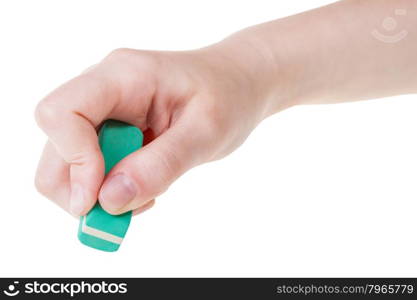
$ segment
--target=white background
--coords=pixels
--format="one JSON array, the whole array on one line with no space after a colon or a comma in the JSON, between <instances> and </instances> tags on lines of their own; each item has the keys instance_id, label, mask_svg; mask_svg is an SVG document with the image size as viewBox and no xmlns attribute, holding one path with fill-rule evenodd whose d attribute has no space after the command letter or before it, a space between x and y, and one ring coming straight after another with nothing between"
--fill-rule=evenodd
<instances>
[{"instance_id":1,"label":"white background","mask_svg":"<svg viewBox=\"0 0 417 300\"><path fill-rule=\"evenodd\" d=\"M78 221L38 194L33 185L33 177L45 137L35 124L32 114L36 103L51 90L101 59L114 48L122 47L175 50L192 49L215 42L243 27L292 14L332 2L323 0L271 1L74 1L1 1L0 6L0 96L1 102L0 193L0 276L417 276L416 212L417 208L417 104L415 96L405 96L359 103L298 107L269 118L257 128L242 147L225 159L193 169L174 184L168 192L159 198L153 209L135 218L120 251L116 253L104 253L80 245L76 236Z\"/></svg>"}]
</instances>

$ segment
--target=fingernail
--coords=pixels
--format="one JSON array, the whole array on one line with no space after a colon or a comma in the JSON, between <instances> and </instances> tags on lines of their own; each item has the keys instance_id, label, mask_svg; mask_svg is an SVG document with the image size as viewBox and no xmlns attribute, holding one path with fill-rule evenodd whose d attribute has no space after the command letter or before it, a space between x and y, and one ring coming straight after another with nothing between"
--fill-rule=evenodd
<instances>
[{"instance_id":1,"label":"fingernail","mask_svg":"<svg viewBox=\"0 0 417 300\"><path fill-rule=\"evenodd\" d=\"M105 183L101 189L99 196L100 202L107 208L116 211L122 208L130 202L136 195L136 187L134 183L130 178L123 174L116 174L109 178Z\"/></svg>"},{"instance_id":2,"label":"fingernail","mask_svg":"<svg viewBox=\"0 0 417 300\"><path fill-rule=\"evenodd\" d=\"M76 183L71 186L70 205L70 209L71 213L77 216L80 216L84 209L84 195L82 186Z\"/></svg>"}]
</instances>

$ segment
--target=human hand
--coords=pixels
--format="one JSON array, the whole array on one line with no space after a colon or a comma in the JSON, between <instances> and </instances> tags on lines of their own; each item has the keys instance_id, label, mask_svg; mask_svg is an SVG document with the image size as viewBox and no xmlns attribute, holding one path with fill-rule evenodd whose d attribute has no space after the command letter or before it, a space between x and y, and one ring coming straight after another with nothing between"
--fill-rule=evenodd
<instances>
[{"instance_id":1,"label":"human hand","mask_svg":"<svg viewBox=\"0 0 417 300\"><path fill-rule=\"evenodd\" d=\"M175 179L194 166L223 157L240 145L252 130L267 114L267 101L263 89L257 86L252 74L219 47L186 52L163 52L120 49L113 52L102 61L60 87L43 99L36 108L35 115L38 124L49 137L38 167L35 183L38 190L66 210L77 216L86 214L98 199L103 208L111 214L118 214L131 210L138 213L152 206L155 198L166 190ZM105 119L116 119L135 125L145 132L145 136L150 142L141 149L125 158L104 178L104 165L96 133L99 126Z\"/></svg>"}]
</instances>

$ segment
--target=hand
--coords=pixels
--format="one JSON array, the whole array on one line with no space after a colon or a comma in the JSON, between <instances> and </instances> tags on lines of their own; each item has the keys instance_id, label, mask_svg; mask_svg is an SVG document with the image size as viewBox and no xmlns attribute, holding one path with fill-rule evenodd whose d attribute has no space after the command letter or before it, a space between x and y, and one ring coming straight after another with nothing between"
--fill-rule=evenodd
<instances>
[{"instance_id":1,"label":"hand","mask_svg":"<svg viewBox=\"0 0 417 300\"><path fill-rule=\"evenodd\" d=\"M200 50L184 52L163 52L122 49L114 51L101 62L59 88L41 101L36 110L36 120L49 138L36 175L36 185L39 191L76 215L86 214L98 198L103 208L115 215L130 210L141 211L151 206L154 198L163 192L179 176L196 165L223 157L240 145L256 125L267 116L295 104L330 103L367 99L416 92L417 82L416 56L417 46L415 35L411 34L417 19L410 17L404 20L404 25L410 32L407 38L396 44L388 44L374 38L370 33L387 12L401 7L410 12L416 11L417 1L404 0L364 1L343 1L301 14L247 28L212 46ZM97 129L105 119L115 119L132 124L142 129L150 143L124 159L103 179L104 166L97 140Z\"/></svg>"},{"instance_id":2,"label":"hand","mask_svg":"<svg viewBox=\"0 0 417 300\"><path fill-rule=\"evenodd\" d=\"M152 206L156 197L166 190L175 179L196 165L223 157L240 145L252 130L265 116L266 102L262 92L253 84L255 80L230 57L226 55L216 47L196 51L184 52L162 52L121 49L114 51L101 62L55 90L38 104L35 115L38 124L48 136L49 140L46 145L36 175L36 187L43 194L77 217L86 214L98 200L105 210L112 214L118 214L131 210L138 213ZM152 140L138 151L125 158L104 178L104 165L97 138L97 129L105 119L116 119L135 125L145 132L145 139Z\"/></svg>"}]
</instances>

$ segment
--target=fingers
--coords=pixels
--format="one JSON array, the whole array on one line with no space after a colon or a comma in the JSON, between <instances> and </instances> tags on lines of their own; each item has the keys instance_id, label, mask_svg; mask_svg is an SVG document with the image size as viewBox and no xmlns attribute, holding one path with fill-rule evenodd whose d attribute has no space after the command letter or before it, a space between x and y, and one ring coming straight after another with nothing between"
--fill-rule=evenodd
<instances>
[{"instance_id":1,"label":"fingers","mask_svg":"<svg viewBox=\"0 0 417 300\"><path fill-rule=\"evenodd\" d=\"M39 125L46 133L60 155L70 167L70 184L71 190L70 209L73 214L78 215L82 215L93 206L97 193L99 184L103 177L103 164L101 155L98 147L97 136L94 124L80 113L80 101L87 101L98 96L93 94L96 90L87 84L81 86L80 79L78 79L65 85L50 95L38 105L36 112L36 119Z\"/></svg>"},{"instance_id":2,"label":"fingers","mask_svg":"<svg viewBox=\"0 0 417 300\"><path fill-rule=\"evenodd\" d=\"M116 166L108 176L105 189L100 189L104 176L104 163L98 143L97 128L105 119L115 119L133 124L143 130L147 130L148 126L160 132L169 127L175 109L184 105L172 105L176 101L192 94L182 85L168 84L169 88L155 96L157 88L161 83L160 74L166 74L165 69L169 64L163 64L154 56L130 50L115 51L102 62L57 89L40 102L35 111L35 117L38 124L47 135L50 142L40 163L36 185L40 191L77 216L86 214L93 206L98 197L109 211L120 213L138 208L144 205L166 189L172 181L193 165L193 141L186 136L193 130L185 130L181 125L172 127L144 148L128 157ZM48 157L53 157L54 163L48 161Z\"/></svg>"},{"instance_id":3,"label":"fingers","mask_svg":"<svg viewBox=\"0 0 417 300\"><path fill-rule=\"evenodd\" d=\"M70 174L69 168L69 164L64 161L50 141L49 140L46 144L37 168L35 179L35 186L39 192L57 204L65 210L69 212L69 206L70 184L69 178Z\"/></svg>"},{"instance_id":4,"label":"fingers","mask_svg":"<svg viewBox=\"0 0 417 300\"><path fill-rule=\"evenodd\" d=\"M147 126L146 121L148 111L152 101L156 81L152 76L156 73L154 64L149 56L145 56L131 50L118 50L113 52L102 62L57 89L40 102L35 111L35 117L38 124L46 134L58 153L69 166L70 198L69 208L74 215L83 215L89 211L96 201L99 189L104 177L104 163L99 147L96 129L105 119L115 119L133 124L145 131ZM148 72L150 67L154 72Z\"/></svg>"},{"instance_id":5,"label":"fingers","mask_svg":"<svg viewBox=\"0 0 417 300\"><path fill-rule=\"evenodd\" d=\"M57 152L52 143L48 141L45 146L38 166L35 178L35 185L38 191L42 194L65 210L69 212L70 183L69 172L70 174L69 164L65 162ZM133 211L133 215L137 215L146 211L153 207L155 203L154 198Z\"/></svg>"},{"instance_id":6,"label":"fingers","mask_svg":"<svg viewBox=\"0 0 417 300\"><path fill-rule=\"evenodd\" d=\"M50 141L55 147L57 152L69 166L70 196L70 202L69 206L72 213L76 215L82 215L89 211L96 201L99 187L103 179L104 166L103 159L98 144L96 128L115 106L117 99L116 88L112 87L106 80L89 75L83 75L70 81L59 88L40 102L36 109L35 116L38 124L48 136Z\"/></svg>"},{"instance_id":7,"label":"fingers","mask_svg":"<svg viewBox=\"0 0 417 300\"><path fill-rule=\"evenodd\" d=\"M106 178L100 190L99 199L100 203L104 209L113 214L119 214L127 211L136 209L151 199L153 199L167 189L172 182L187 170L197 164L201 146L198 138L198 132L194 138L193 133L196 128L186 125L176 124L161 135L149 144L125 158L115 166Z\"/></svg>"}]
</instances>

